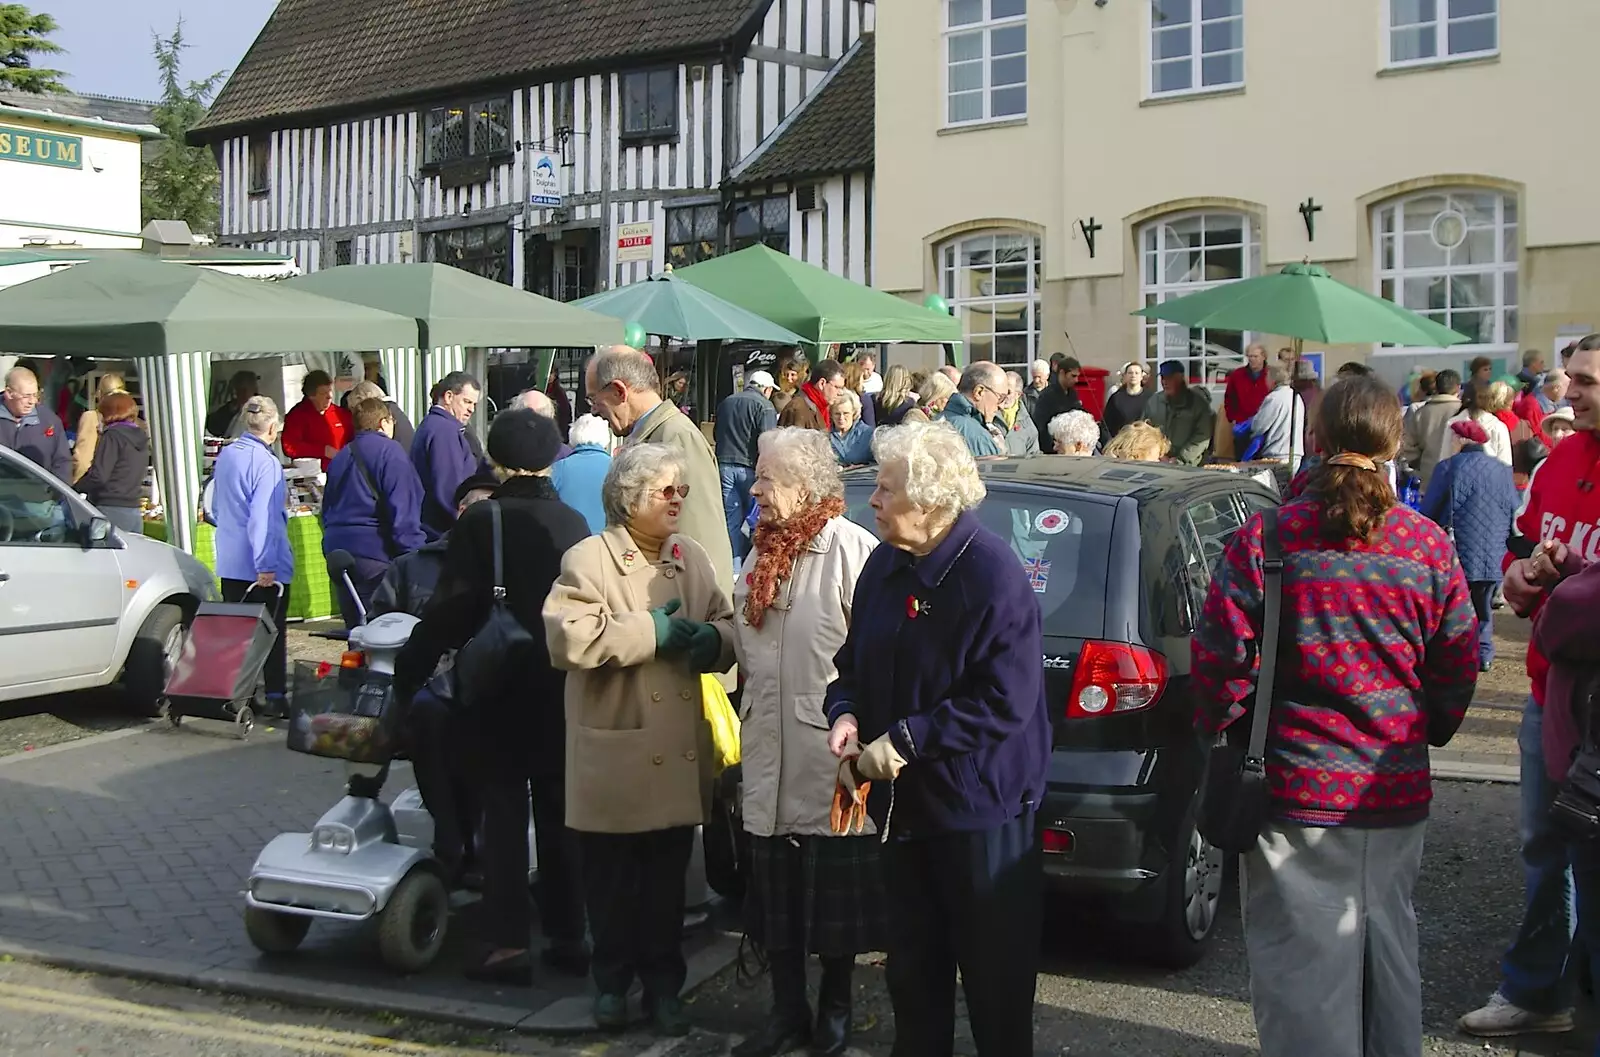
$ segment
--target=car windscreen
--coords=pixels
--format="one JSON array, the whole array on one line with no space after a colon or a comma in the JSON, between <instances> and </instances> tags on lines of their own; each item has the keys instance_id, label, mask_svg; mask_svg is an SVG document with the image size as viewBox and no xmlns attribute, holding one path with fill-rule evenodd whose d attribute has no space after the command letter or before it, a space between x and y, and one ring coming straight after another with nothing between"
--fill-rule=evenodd
<instances>
[{"instance_id":1,"label":"car windscreen","mask_svg":"<svg viewBox=\"0 0 1600 1057\"><path fill-rule=\"evenodd\" d=\"M1027 573L1041 607L1044 635L1087 639L1104 634L1106 589L1114 506L1071 494L998 488L991 486L985 499L975 512L980 522L1006 542ZM870 503L871 485L851 485L847 490L847 517L877 534Z\"/></svg>"}]
</instances>

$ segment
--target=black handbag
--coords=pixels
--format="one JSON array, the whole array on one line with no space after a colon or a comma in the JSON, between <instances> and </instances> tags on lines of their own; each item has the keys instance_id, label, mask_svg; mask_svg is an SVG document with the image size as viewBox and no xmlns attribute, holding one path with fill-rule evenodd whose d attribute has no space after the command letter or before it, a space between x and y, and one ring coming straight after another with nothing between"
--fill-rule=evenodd
<instances>
[{"instance_id":1,"label":"black handbag","mask_svg":"<svg viewBox=\"0 0 1600 1057\"><path fill-rule=\"evenodd\" d=\"M1550 810L1550 817L1558 828L1574 839L1593 840L1600 837L1600 749L1593 734L1593 721L1595 710L1596 681L1592 678L1584 696L1583 739Z\"/></svg>"},{"instance_id":2,"label":"black handbag","mask_svg":"<svg viewBox=\"0 0 1600 1057\"><path fill-rule=\"evenodd\" d=\"M469 710L480 709L503 697L516 674L526 670L535 647L535 640L510 609L504 584L502 510L497 500L486 500L492 527L493 575L493 597L489 614L478 630L457 653L454 664L457 700Z\"/></svg>"},{"instance_id":3,"label":"black handbag","mask_svg":"<svg viewBox=\"0 0 1600 1057\"><path fill-rule=\"evenodd\" d=\"M1211 751L1198 825L1208 843L1230 854L1241 854L1254 849L1268 813L1269 792L1264 758L1272 703L1280 622L1283 566L1276 509L1263 510L1264 611L1255 699L1248 744L1242 754L1234 745L1222 744Z\"/></svg>"}]
</instances>

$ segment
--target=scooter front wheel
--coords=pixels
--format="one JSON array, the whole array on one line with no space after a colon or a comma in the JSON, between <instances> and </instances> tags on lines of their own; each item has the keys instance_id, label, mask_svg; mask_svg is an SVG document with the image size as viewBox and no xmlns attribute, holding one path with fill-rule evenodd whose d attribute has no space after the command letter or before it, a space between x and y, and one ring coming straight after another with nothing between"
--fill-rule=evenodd
<instances>
[{"instance_id":1,"label":"scooter front wheel","mask_svg":"<svg viewBox=\"0 0 1600 1057\"><path fill-rule=\"evenodd\" d=\"M245 911L245 922L247 934L254 945L262 952L268 954L288 954L296 950L307 934L311 921L310 917L270 910L254 906L248 906Z\"/></svg>"},{"instance_id":2,"label":"scooter front wheel","mask_svg":"<svg viewBox=\"0 0 1600 1057\"><path fill-rule=\"evenodd\" d=\"M449 912L449 893L442 879L431 869L416 867L402 880L380 915L378 934L380 952L386 964L398 972L413 973L422 971L436 958L444 943Z\"/></svg>"}]
</instances>

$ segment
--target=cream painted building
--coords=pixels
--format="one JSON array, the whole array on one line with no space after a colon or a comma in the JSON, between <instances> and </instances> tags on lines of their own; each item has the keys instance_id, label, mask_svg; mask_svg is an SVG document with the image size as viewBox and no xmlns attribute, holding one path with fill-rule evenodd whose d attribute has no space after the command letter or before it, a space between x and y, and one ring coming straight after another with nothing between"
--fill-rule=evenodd
<instances>
[{"instance_id":1,"label":"cream painted building","mask_svg":"<svg viewBox=\"0 0 1600 1057\"><path fill-rule=\"evenodd\" d=\"M141 149L145 141L161 137L154 127L73 116L49 110L50 97L41 97L34 108L0 103L0 249L28 247L71 247L89 249L136 249L140 247L141 215Z\"/></svg>"},{"instance_id":2,"label":"cream painted building","mask_svg":"<svg viewBox=\"0 0 1600 1057\"><path fill-rule=\"evenodd\" d=\"M1585 0L878 0L877 121L876 285L916 298L938 290L965 320L971 354L1011 363L1063 351L1108 368L1128 359L1185 359L1194 378L1211 382L1236 363L1247 334L1192 331L1129 316L1141 306L1308 258L1350 283L1418 309L1476 339L1447 353L1345 347L1327 352L1327 373L1345 359L1367 359L1393 379L1417 363L1449 367L1480 353L1512 365L1523 348L1551 349L1600 324L1600 216L1591 187L1600 148L1565 118L1581 94L1589 42L1600 35L1600 6Z\"/></svg>"}]
</instances>

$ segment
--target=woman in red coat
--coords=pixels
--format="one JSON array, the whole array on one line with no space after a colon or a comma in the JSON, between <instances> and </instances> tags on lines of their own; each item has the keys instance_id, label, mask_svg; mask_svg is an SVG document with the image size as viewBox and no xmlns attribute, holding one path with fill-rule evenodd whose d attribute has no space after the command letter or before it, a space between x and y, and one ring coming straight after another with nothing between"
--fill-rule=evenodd
<instances>
[{"instance_id":1,"label":"woman in red coat","mask_svg":"<svg viewBox=\"0 0 1600 1057\"><path fill-rule=\"evenodd\" d=\"M351 415L348 410L335 404L332 397L333 381L327 372L317 370L307 373L302 384L303 399L286 414L281 440L283 453L291 459L319 459L325 472L334 455L347 444L355 432Z\"/></svg>"}]
</instances>

